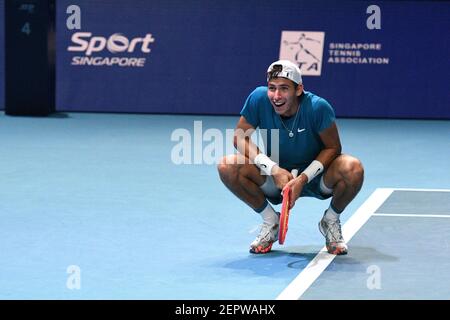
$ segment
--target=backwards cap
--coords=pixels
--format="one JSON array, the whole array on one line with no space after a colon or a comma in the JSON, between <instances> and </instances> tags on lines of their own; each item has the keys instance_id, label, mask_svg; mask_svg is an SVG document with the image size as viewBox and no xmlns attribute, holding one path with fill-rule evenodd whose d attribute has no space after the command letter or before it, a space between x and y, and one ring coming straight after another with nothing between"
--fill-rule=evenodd
<instances>
[{"instance_id":1,"label":"backwards cap","mask_svg":"<svg viewBox=\"0 0 450 320\"><path fill-rule=\"evenodd\" d=\"M273 78L280 77L286 78L292 81L297 84L302 84L301 72L298 66L290 61L286 60L279 60L272 63L269 67L267 71L267 81Z\"/></svg>"}]
</instances>

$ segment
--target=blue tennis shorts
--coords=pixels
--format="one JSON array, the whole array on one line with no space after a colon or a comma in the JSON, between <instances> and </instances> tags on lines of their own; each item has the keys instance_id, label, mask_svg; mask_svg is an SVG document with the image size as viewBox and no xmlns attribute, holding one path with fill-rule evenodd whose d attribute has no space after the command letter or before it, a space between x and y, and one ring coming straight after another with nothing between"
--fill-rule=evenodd
<instances>
[{"instance_id":1,"label":"blue tennis shorts","mask_svg":"<svg viewBox=\"0 0 450 320\"><path fill-rule=\"evenodd\" d=\"M332 190L325 186L323 179L323 173L305 185L300 196L301 197L313 197L322 200L329 199L332 195ZM277 188L275 184L272 176L267 176L265 183L260 187L264 193L266 197L272 204L277 205L281 203L282 199L281 190Z\"/></svg>"}]
</instances>

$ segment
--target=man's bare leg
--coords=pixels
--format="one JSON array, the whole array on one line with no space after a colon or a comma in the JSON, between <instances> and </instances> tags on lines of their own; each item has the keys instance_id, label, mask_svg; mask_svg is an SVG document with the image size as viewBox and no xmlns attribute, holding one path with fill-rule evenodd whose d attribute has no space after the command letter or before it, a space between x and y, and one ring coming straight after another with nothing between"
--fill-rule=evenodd
<instances>
[{"instance_id":1,"label":"man's bare leg","mask_svg":"<svg viewBox=\"0 0 450 320\"><path fill-rule=\"evenodd\" d=\"M319 228L326 239L326 244L328 252L334 254L346 254L348 250L342 235L340 223L340 214L354 198L360 190L362 186L364 177L364 170L360 161L352 156L346 155L340 155L330 165L324 176L324 185L333 190L333 197L329 208L327 209L323 218L319 224Z\"/></svg>"},{"instance_id":2,"label":"man's bare leg","mask_svg":"<svg viewBox=\"0 0 450 320\"><path fill-rule=\"evenodd\" d=\"M261 175L259 169L254 165L249 163L248 159L241 155L237 154L224 157L218 166L219 176L228 189L262 216L264 222L259 234L250 246L250 253L266 253L270 251L273 243L278 239L278 233L279 217L267 200L261 188L268 177Z\"/></svg>"}]
</instances>

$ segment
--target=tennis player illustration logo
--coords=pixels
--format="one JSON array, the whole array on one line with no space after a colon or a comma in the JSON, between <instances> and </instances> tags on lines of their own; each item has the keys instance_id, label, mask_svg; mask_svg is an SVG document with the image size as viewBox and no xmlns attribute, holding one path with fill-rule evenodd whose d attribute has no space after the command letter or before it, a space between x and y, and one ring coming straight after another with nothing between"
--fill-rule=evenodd
<instances>
[{"instance_id":1,"label":"tennis player illustration logo","mask_svg":"<svg viewBox=\"0 0 450 320\"><path fill-rule=\"evenodd\" d=\"M283 31L281 36L280 59L289 60L298 64L301 70L303 75L320 76L321 74L324 40L325 32L288 31Z\"/></svg>"}]
</instances>

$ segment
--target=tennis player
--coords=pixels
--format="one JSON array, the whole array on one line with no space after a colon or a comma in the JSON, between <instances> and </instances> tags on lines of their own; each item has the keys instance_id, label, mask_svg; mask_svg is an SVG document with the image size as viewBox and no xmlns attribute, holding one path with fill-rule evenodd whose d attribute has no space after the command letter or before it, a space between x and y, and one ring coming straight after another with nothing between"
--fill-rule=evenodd
<instances>
[{"instance_id":1,"label":"tennis player","mask_svg":"<svg viewBox=\"0 0 450 320\"><path fill-rule=\"evenodd\" d=\"M341 153L341 144L333 108L326 100L304 89L301 72L297 65L287 60L280 60L271 64L267 71L267 85L256 88L248 97L244 105L235 131L234 144L239 153L225 156L218 166L219 175L225 186L263 218L262 227L257 237L250 245L250 253L266 253L270 251L274 242L278 240L279 216L271 204L276 205L282 203L282 189L288 185L291 189L291 208L299 197L313 197L323 200L331 198L330 204L319 223L319 230L324 235L328 252L337 255L346 254L348 249L341 232L340 215L361 189L363 182L364 170L360 161L355 157ZM272 129L278 129L279 141L278 148L271 148L270 143L265 147L266 155L261 151L248 135L257 128L269 130L267 141L271 141ZM298 169L299 175L295 179L291 173L291 169ZM278 155L271 154L272 149L278 149ZM278 159L277 163L271 159Z\"/></svg>"}]
</instances>

